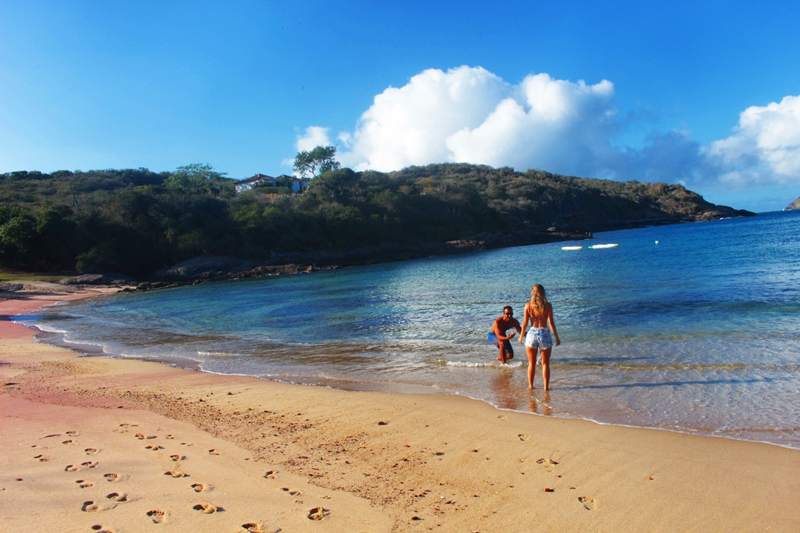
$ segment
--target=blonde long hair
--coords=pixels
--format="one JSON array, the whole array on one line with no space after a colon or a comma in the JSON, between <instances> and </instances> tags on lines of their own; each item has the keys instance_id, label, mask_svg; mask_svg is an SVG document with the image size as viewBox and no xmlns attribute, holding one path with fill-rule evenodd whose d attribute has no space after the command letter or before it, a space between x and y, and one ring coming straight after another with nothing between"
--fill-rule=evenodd
<instances>
[{"instance_id":1,"label":"blonde long hair","mask_svg":"<svg viewBox=\"0 0 800 533\"><path fill-rule=\"evenodd\" d=\"M541 317L545 315L545 308L548 303L545 290L542 285L537 283L533 285L531 292L531 305L534 316Z\"/></svg>"}]
</instances>

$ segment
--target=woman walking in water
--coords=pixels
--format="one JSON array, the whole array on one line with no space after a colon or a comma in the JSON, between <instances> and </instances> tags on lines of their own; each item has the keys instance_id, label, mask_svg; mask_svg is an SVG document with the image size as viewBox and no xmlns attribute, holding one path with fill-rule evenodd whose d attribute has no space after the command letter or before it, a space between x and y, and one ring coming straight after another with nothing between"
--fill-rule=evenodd
<instances>
[{"instance_id":1,"label":"woman walking in water","mask_svg":"<svg viewBox=\"0 0 800 533\"><path fill-rule=\"evenodd\" d=\"M531 293L531 300L525 306L523 324L519 342L525 344L529 363L528 370L528 376L529 390L533 388L537 355L537 351L541 349L541 357L542 371L545 391L549 390L550 369L549 364L553 342L550 331L555 338L555 346L561 345L559 339L553 317L552 305L547 301L545 290L541 284L534 284ZM525 334L526 328L530 321L530 329Z\"/></svg>"}]
</instances>

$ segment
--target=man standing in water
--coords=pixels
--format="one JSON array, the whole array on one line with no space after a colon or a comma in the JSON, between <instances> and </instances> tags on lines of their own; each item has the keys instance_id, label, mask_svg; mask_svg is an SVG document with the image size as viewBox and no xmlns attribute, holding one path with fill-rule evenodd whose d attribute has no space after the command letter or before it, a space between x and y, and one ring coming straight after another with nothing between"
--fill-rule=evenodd
<instances>
[{"instance_id":1,"label":"man standing in water","mask_svg":"<svg viewBox=\"0 0 800 533\"><path fill-rule=\"evenodd\" d=\"M511 306L505 306L503 309L503 315L499 317L494 321L491 332L488 337L489 341L499 348L499 357L496 359L505 365L507 359L513 359L514 353L510 341L517 332L521 333L521 327L519 322L513 318L513 310ZM512 331L510 335L506 335L507 331L513 328L516 332Z\"/></svg>"}]
</instances>

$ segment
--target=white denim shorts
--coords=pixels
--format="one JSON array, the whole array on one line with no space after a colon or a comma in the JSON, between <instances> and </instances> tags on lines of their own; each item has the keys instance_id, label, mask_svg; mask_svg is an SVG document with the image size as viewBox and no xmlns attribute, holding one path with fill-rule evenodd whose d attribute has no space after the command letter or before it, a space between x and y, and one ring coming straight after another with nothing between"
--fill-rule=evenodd
<instances>
[{"instance_id":1,"label":"white denim shorts","mask_svg":"<svg viewBox=\"0 0 800 533\"><path fill-rule=\"evenodd\" d=\"M525 346L540 349L545 349L552 348L553 344L551 333L548 328L530 328L526 335L525 342Z\"/></svg>"}]
</instances>

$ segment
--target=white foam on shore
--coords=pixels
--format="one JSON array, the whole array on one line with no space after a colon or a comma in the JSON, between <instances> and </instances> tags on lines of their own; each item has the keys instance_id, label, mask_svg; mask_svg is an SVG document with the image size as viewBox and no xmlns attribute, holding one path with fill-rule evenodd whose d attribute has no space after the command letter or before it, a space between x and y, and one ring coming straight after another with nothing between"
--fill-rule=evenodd
<instances>
[{"instance_id":1,"label":"white foam on shore","mask_svg":"<svg viewBox=\"0 0 800 533\"><path fill-rule=\"evenodd\" d=\"M17 315L10 318L11 322L33 329L37 329L43 332L55 334L65 335L67 331L43 324L42 324L22 318L26 315Z\"/></svg>"},{"instance_id":2,"label":"white foam on shore","mask_svg":"<svg viewBox=\"0 0 800 533\"><path fill-rule=\"evenodd\" d=\"M198 356L204 357L227 358L238 357L242 357L244 354L234 353L219 352L207 351L197 351Z\"/></svg>"},{"instance_id":3,"label":"white foam on shore","mask_svg":"<svg viewBox=\"0 0 800 533\"><path fill-rule=\"evenodd\" d=\"M496 360L481 362L457 361L441 360L434 360L434 363L440 365L456 367L473 368L518 368L524 364L520 361L515 361L513 360L508 362L504 365L499 361Z\"/></svg>"}]
</instances>

